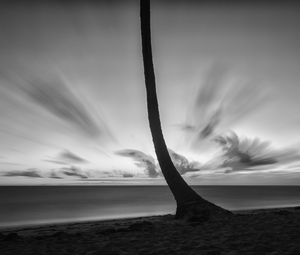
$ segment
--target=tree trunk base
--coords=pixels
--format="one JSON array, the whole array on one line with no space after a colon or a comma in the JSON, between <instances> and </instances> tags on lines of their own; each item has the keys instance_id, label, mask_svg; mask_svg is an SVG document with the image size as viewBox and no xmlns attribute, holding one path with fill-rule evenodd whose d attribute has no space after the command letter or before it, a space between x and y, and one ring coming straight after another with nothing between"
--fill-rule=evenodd
<instances>
[{"instance_id":1,"label":"tree trunk base","mask_svg":"<svg viewBox=\"0 0 300 255\"><path fill-rule=\"evenodd\" d=\"M181 219L188 222L192 222L203 223L209 221L218 220L222 220L227 219L233 215L233 213L218 206L211 203L210 202L203 199L203 200L196 201L182 204L181 205L177 205L177 208L175 218L177 219Z\"/></svg>"}]
</instances>

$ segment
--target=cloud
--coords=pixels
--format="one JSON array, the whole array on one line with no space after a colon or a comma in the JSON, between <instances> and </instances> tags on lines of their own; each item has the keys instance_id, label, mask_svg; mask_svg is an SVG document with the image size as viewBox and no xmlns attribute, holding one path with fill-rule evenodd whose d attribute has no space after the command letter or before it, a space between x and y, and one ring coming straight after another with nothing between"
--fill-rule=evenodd
<instances>
[{"instance_id":1,"label":"cloud","mask_svg":"<svg viewBox=\"0 0 300 255\"><path fill-rule=\"evenodd\" d=\"M122 177L123 176L125 178L130 178L134 177L134 175L130 173L123 173Z\"/></svg>"},{"instance_id":2,"label":"cloud","mask_svg":"<svg viewBox=\"0 0 300 255\"><path fill-rule=\"evenodd\" d=\"M56 168L49 170L49 171L47 175L48 178L57 179L66 179L74 177L79 177L80 180L88 180L98 178L117 177L115 176L122 177L125 172L116 172L115 170L107 171L100 171L96 169L84 169L74 166L68 166L66 167Z\"/></svg>"},{"instance_id":3,"label":"cloud","mask_svg":"<svg viewBox=\"0 0 300 255\"><path fill-rule=\"evenodd\" d=\"M270 142L262 141L258 138L250 139L252 138L242 138L233 132L217 136L214 140L219 144L222 149L222 154L207 164L206 165L207 168L214 165L214 168L227 168L226 173L233 172L252 171L250 170L257 171L268 170L280 167L285 169L285 165L292 164L296 164L300 162L300 151L294 148L280 149L275 149L271 147Z\"/></svg>"},{"instance_id":4,"label":"cloud","mask_svg":"<svg viewBox=\"0 0 300 255\"><path fill-rule=\"evenodd\" d=\"M53 158L42 160L44 161L60 165L80 164L84 164L89 163L89 161L83 158L68 150L64 150L61 152Z\"/></svg>"},{"instance_id":5,"label":"cloud","mask_svg":"<svg viewBox=\"0 0 300 255\"><path fill-rule=\"evenodd\" d=\"M68 165L68 163L63 161L48 159L44 159L43 161L52 163L62 165Z\"/></svg>"},{"instance_id":6,"label":"cloud","mask_svg":"<svg viewBox=\"0 0 300 255\"><path fill-rule=\"evenodd\" d=\"M159 165L151 155L148 155L138 150L126 149L124 150L118 151L117 150L116 155L132 158L134 160L136 165L143 168L146 174L150 177L156 177L162 174ZM168 149L171 158L173 163L178 171L181 175L185 174L188 172L198 171L201 164L198 162L194 161L190 162L186 157L170 149Z\"/></svg>"},{"instance_id":7,"label":"cloud","mask_svg":"<svg viewBox=\"0 0 300 255\"><path fill-rule=\"evenodd\" d=\"M62 179L64 178L60 176L53 170L52 170L49 176L49 178L58 179Z\"/></svg>"},{"instance_id":8,"label":"cloud","mask_svg":"<svg viewBox=\"0 0 300 255\"><path fill-rule=\"evenodd\" d=\"M125 150L120 150L114 153L117 155L125 157L128 157L134 160L136 166L143 168L145 172L149 177L153 178L158 176L159 174L155 163L155 159L150 155L148 155L142 152L142 151L131 149L123 149Z\"/></svg>"},{"instance_id":9,"label":"cloud","mask_svg":"<svg viewBox=\"0 0 300 255\"><path fill-rule=\"evenodd\" d=\"M31 168L29 169L23 170L19 170L9 171L4 173L4 176L11 177L23 176L24 177L41 178L43 177L38 173L37 169Z\"/></svg>"},{"instance_id":10,"label":"cloud","mask_svg":"<svg viewBox=\"0 0 300 255\"><path fill-rule=\"evenodd\" d=\"M257 82L234 78L230 74L228 68L224 65L218 64L214 64L207 72L198 90L191 106L187 112L186 122L180 127L191 137L192 143L194 145L209 137L216 135L221 129L226 129L231 125L250 115L255 110L266 102L266 91Z\"/></svg>"},{"instance_id":11,"label":"cloud","mask_svg":"<svg viewBox=\"0 0 300 255\"><path fill-rule=\"evenodd\" d=\"M87 180L85 181L105 178L124 178L141 177L138 175L134 174L129 171L123 170L110 170L104 171L96 169L84 169L74 166L68 166L64 167L49 169L44 169L43 171L33 168L28 169L24 170L20 170L8 171L0 174L7 177L17 177L19 176L35 178L46 178L55 179L60 180L58 179L71 180Z\"/></svg>"},{"instance_id":12,"label":"cloud","mask_svg":"<svg viewBox=\"0 0 300 255\"><path fill-rule=\"evenodd\" d=\"M66 150L62 152L61 152L58 157L59 159L64 160L68 162L75 163L87 163L89 162L85 159L81 157L70 151Z\"/></svg>"},{"instance_id":13,"label":"cloud","mask_svg":"<svg viewBox=\"0 0 300 255\"><path fill-rule=\"evenodd\" d=\"M80 169L80 168L73 166L69 167L66 167L60 168L60 170L64 175L69 176L75 177L79 177L83 179L89 178L87 177L89 176Z\"/></svg>"},{"instance_id":14,"label":"cloud","mask_svg":"<svg viewBox=\"0 0 300 255\"><path fill-rule=\"evenodd\" d=\"M78 95L68 86L66 84L63 79L56 75L40 77L36 75L20 75L2 72L1 77L8 81L9 87L15 89L14 93L20 92L19 95L24 96L32 102L61 120L61 121L66 122L84 134L93 138L101 136L108 136L112 138L112 135L103 119L101 119L89 110L89 107L86 106Z\"/></svg>"},{"instance_id":15,"label":"cloud","mask_svg":"<svg viewBox=\"0 0 300 255\"><path fill-rule=\"evenodd\" d=\"M101 130L84 106L80 101L68 88L63 82L58 79L50 80L52 81L37 80L33 79L27 83L27 86L22 86L21 88L24 93L34 102L39 105L46 110L50 112L59 118L72 124L89 136L95 137L101 134Z\"/></svg>"},{"instance_id":16,"label":"cloud","mask_svg":"<svg viewBox=\"0 0 300 255\"><path fill-rule=\"evenodd\" d=\"M195 161L190 162L185 156L181 155L170 149L168 149L169 153L173 163L178 171L181 175L185 174L188 172L192 172L199 171L200 163Z\"/></svg>"}]
</instances>

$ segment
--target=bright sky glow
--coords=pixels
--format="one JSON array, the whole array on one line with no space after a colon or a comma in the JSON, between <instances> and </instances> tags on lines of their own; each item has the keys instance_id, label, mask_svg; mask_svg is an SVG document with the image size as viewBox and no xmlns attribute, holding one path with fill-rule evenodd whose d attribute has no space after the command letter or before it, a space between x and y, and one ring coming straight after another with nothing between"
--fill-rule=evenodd
<instances>
[{"instance_id":1,"label":"bright sky glow","mask_svg":"<svg viewBox=\"0 0 300 255\"><path fill-rule=\"evenodd\" d=\"M163 183L160 175L151 179L149 166L159 172L155 158L147 117L140 42L138 2L134 1L126 3L117 1L112 3L62 5L58 4L8 5L0 9L0 175L0 184L69 183L92 183L91 179L103 179L115 183ZM299 150L300 106L300 60L299 7L290 5L256 6L239 4L235 6L201 5L197 1L186 4L175 1L171 6L169 0L162 4L158 1L153 4L152 17L153 47L162 125L168 147L188 160L182 171L190 183L217 184L300 184L300 154ZM252 139L259 138L260 143L271 142L255 155L255 160L275 158L272 164L234 162L238 149L227 151L226 157L230 157L230 163L224 163L224 146L213 140L219 135L226 136L232 130L246 149L260 145ZM140 152L128 155L128 149Z\"/></svg>"}]
</instances>

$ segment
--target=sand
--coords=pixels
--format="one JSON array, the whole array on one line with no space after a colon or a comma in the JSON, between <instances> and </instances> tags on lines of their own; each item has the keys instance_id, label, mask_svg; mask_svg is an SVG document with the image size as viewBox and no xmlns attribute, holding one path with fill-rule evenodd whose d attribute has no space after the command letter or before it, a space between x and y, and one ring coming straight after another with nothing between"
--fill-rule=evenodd
<instances>
[{"instance_id":1,"label":"sand","mask_svg":"<svg viewBox=\"0 0 300 255\"><path fill-rule=\"evenodd\" d=\"M232 219L204 223L176 221L173 215L158 216L104 221L46 225L40 226L7 228L1 230L0 239L0 255L11 254L86 254L91 255L146 254L205 254L209 255L228 254L274 254L289 254L300 255L300 207L291 208L245 211L236 212Z\"/></svg>"}]
</instances>

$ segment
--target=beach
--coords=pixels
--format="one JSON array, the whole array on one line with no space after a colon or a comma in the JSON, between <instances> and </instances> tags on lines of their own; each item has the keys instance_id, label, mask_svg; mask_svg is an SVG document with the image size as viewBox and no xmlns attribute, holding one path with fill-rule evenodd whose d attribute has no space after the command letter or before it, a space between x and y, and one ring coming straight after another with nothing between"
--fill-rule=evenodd
<instances>
[{"instance_id":1,"label":"beach","mask_svg":"<svg viewBox=\"0 0 300 255\"><path fill-rule=\"evenodd\" d=\"M86 254L90 255L145 254L208 254L212 255L225 254L283 254L296 255L300 254L300 207L253 210L234 211L234 216L230 218L204 222L188 222L174 219L174 215L169 214L160 216L144 217L110 220L38 225L1 228L0 241L0 250L2 255L9 254Z\"/></svg>"}]
</instances>

